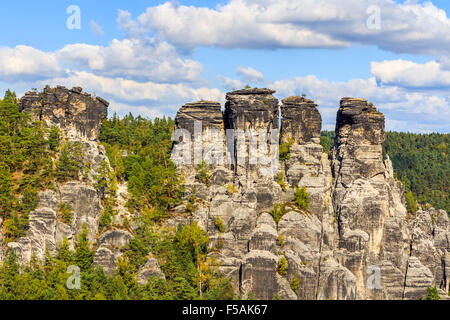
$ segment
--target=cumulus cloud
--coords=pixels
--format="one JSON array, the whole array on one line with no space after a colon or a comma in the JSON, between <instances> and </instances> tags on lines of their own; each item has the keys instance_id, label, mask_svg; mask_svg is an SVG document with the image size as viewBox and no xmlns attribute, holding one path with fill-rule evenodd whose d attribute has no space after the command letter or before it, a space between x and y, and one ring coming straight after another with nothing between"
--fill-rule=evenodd
<instances>
[{"instance_id":1,"label":"cumulus cloud","mask_svg":"<svg viewBox=\"0 0 450 320\"><path fill-rule=\"evenodd\" d=\"M262 12L262 8L259 3L252 3L242 0L233 0L225 5L218 5L216 9L202 8L191 6L181 6L174 2L167 2L158 6L150 7L133 22L129 13L124 11L120 12L118 21L123 29L132 35L147 32L156 33L163 37L176 46L185 50L190 50L198 46L215 46L227 48L243 47L248 48L289 47L306 47L310 48L327 47L339 47L348 46L347 42L332 39L328 36L308 29L289 24L267 23L258 21L258 17Z\"/></svg>"},{"instance_id":2,"label":"cumulus cloud","mask_svg":"<svg viewBox=\"0 0 450 320\"><path fill-rule=\"evenodd\" d=\"M53 53L47 53L28 46L20 45L13 48L7 47L0 47L0 80L6 81L29 80L46 78L63 75L66 72L59 62L55 54Z\"/></svg>"},{"instance_id":3,"label":"cumulus cloud","mask_svg":"<svg viewBox=\"0 0 450 320\"><path fill-rule=\"evenodd\" d=\"M354 43L377 46L390 51L444 56L450 53L450 22L444 10L438 8L430 2L420 3L409 1L399 4L389 0L363 0L359 1L347 0L305 0L301 1L283 0L232 0L224 5L219 5L214 9L180 5L170 2L150 7L133 22L129 13L122 12L119 22L123 28L133 34L146 32L158 34L181 49L190 50L198 46L214 46L228 48L303 48L307 47L322 48L346 47ZM370 23L373 13L369 8L379 9L379 28L373 28Z\"/></svg>"},{"instance_id":4,"label":"cumulus cloud","mask_svg":"<svg viewBox=\"0 0 450 320\"><path fill-rule=\"evenodd\" d=\"M263 73L251 67L244 68L246 67L239 66L236 70L236 75L239 76L240 80L229 78L231 77L225 77L220 75L215 78L221 83L223 88L227 90L236 90L244 88L247 85L253 84L254 85L259 84L263 84L267 82L264 77Z\"/></svg>"},{"instance_id":5,"label":"cumulus cloud","mask_svg":"<svg viewBox=\"0 0 450 320\"><path fill-rule=\"evenodd\" d=\"M154 39L127 39L121 40L113 39L108 46L101 46L79 43L66 45L61 49L50 52L43 51L27 46L19 45L13 48L5 47L0 48L0 80L8 81L32 79L44 79L63 75L69 70L82 70L94 72L101 75L126 78L141 81L149 81L173 83L178 82L187 82L202 84L201 75L203 68L199 62L189 59L183 59L177 52L173 45Z\"/></svg>"},{"instance_id":6,"label":"cumulus cloud","mask_svg":"<svg viewBox=\"0 0 450 320\"><path fill-rule=\"evenodd\" d=\"M268 84L270 88L277 90L276 94L280 99L290 95L300 95L304 93L318 104L324 123L324 128L328 128L334 124L339 102L342 97L348 96L367 99L375 104L377 108L385 114L387 120L386 125L387 130L398 130L418 132L440 131L448 132L450 128L448 121L450 117L450 97L439 93L423 92L411 92L407 89L396 86L381 86L374 77L367 79L353 79L346 81L331 81L319 79L313 75L308 76L281 80ZM407 123L403 128L400 123Z\"/></svg>"},{"instance_id":7,"label":"cumulus cloud","mask_svg":"<svg viewBox=\"0 0 450 320\"><path fill-rule=\"evenodd\" d=\"M203 71L203 67L199 62L189 59L182 59L173 46L164 41L158 41L154 39L127 39L121 40L114 39L107 47L87 44L70 44L59 50L55 53L59 60L71 66L86 69L101 75L110 76L116 76L143 81L148 80L162 82L181 82L186 81L195 82L200 80L200 76Z\"/></svg>"},{"instance_id":8,"label":"cumulus cloud","mask_svg":"<svg viewBox=\"0 0 450 320\"><path fill-rule=\"evenodd\" d=\"M261 82L265 79L264 78L263 74L259 71L255 70L255 69L250 67L246 68L239 66L236 73L240 76L241 76L242 80L251 83L256 83Z\"/></svg>"},{"instance_id":9,"label":"cumulus cloud","mask_svg":"<svg viewBox=\"0 0 450 320\"><path fill-rule=\"evenodd\" d=\"M110 114L115 113L121 116L131 113L134 115L140 115L152 119L157 118L155 117L161 118L167 116L160 109L156 108L151 108L147 106L143 105L136 105L121 103L114 100L110 100L109 112Z\"/></svg>"},{"instance_id":10,"label":"cumulus cloud","mask_svg":"<svg viewBox=\"0 0 450 320\"><path fill-rule=\"evenodd\" d=\"M220 90L203 87L199 88L194 88L190 85L181 83L175 84L148 82L139 82L122 78L112 78L98 75L83 71L74 71L65 77L58 77L45 81L39 82L40 86L44 86L47 83L53 86L58 85L63 85L67 87L71 87L81 85L100 96L117 102L135 105L147 105L150 107L159 107L160 112L172 113L180 107L184 103L203 99L210 100L223 101L223 94Z\"/></svg>"},{"instance_id":11,"label":"cumulus cloud","mask_svg":"<svg viewBox=\"0 0 450 320\"><path fill-rule=\"evenodd\" d=\"M229 91L232 91L240 89L245 87L246 84L242 81L241 80L233 79L229 77L225 77L220 75L215 78L220 82L221 82L223 88Z\"/></svg>"},{"instance_id":12,"label":"cumulus cloud","mask_svg":"<svg viewBox=\"0 0 450 320\"><path fill-rule=\"evenodd\" d=\"M394 85L398 86L418 89L435 88L450 88L450 71L444 70L441 67L440 63L433 61L428 62L423 64L405 60L388 60L390 61L376 62L371 62L371 73L383 84Z\"/></svg>"}]
</instances>

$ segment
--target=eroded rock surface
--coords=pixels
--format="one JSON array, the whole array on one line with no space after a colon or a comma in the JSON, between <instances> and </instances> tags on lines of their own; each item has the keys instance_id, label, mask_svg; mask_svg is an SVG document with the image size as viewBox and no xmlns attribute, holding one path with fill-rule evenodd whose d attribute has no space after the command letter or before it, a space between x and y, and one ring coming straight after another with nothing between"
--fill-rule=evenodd
<instances>
[{"instance_id":1,"label":"eroded rock surface","mask_svg":"<svg viewBox=\"0 0 450 320\"><path fill-rule=\"evenodd\" d=\"M208 186L199 181L195 165L178 165L186 178L187 198L193 194L200 200L194 212L186 222L197 221L208 233L212 240L212 255L220 264L220 270L231 278L235 287L244 297L252 296L258 299L270 299L277 297L284 299L418 299L426 295L426 288L436 285L444 291L448 290L449 232L447 213L432 209L420 211L414 216L406 214L403 185L394 179L392 164L389 158L383 159L381 144L384 140L384 116L370 103L363 99L343 98L337 116L335 146L330 155L324 154L320 141L321 117L314 102L303 97L290 97L281 101L281 143L289 144L289 156L272 175L264 175L264 164L249 162L251 155L243 162L239 162L235 152L240 146L249 151L249 139L243 139L240 145L232 129L244 131L261 130L268 133L278 127L278 102L270 89L246 89L228 93L222 120L218 105L211 102L201 102L185 105L176 117L177 128L186 129L188 139L194 137L193 120L203 121L202 132L216 128L225 135L215 143L225 148L215 154L231 161L210 166L211 178ZM310 198L308 211L297 208L292 202L295 189L305 186ZM269 213L276 203L284 203L284 214L277 224ZM279 264L282 259L287 262L286 270L279 272ZM270 150L269 134L262 144ZM181 214L186 206L179 206L176 211ZM294 291L296 282L300 283L298 290ZM280 185L280 176L285 186Z\"/></svg>"},{"instance_id":2,"label":"eroded rock surface","mask_svg":"<svg viewBox=\"0 0 450 320\"><path fill-rule=\"evenodd\" d=\"M92 140L98 139L102 121L106 118L109 102L99 97L93 97L89 94L82 91L82 88L76 87L70 89L60 86L54 88L46 87L42 94L37 92L27 92L23 98L19 101L19 110L31 113L34 119L43 121L49 126L56 126L63 130L69 139Z\"/></svg>"}]
</instances>

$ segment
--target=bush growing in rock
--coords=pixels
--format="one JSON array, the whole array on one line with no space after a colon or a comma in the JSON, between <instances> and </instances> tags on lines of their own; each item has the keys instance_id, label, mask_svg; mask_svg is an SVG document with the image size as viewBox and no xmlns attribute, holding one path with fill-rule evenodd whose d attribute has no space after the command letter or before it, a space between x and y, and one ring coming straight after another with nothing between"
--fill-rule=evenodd
<instances>
[{"instance_id":1,"label":"bush growing in rock","mask_svg":"<svg viewBox=\"0 0 450 320\"><path fill-rule=\"evenodd\" d=\"M293 199L294 203L301 209L306 210L304 211L308 210L309 204L309 196L307 192L306 187L301 187L303 188L297 188Z\"/></svg>"},{"instance_id":2,"label":"bush growing in rock","mask_svg":"<svg viewBox=\"0 0 450 320\"><path fill-rule=\"evenodd\" d=\"M219 217L217 217L215 221L215 225L219 231L220 232L222 233L225 232L225 227L223 222L221 218Z\"/></svg>"},{"instance_id":3,"label":"bush growing in rock","mask_svg":"<svg viewBox=\"0 0 450 320\"><path fill-rule=\"evenodd\" d=\"M275 204L272 210L269 212L272 216L275 222L278 224L282 217L286 212L285 211L285 205L283 204Z\"/></svg>"},{"instance_id":4,"label":"bush growing in rock","mask_svg":"<svg viewBox=\"0 0 450 320\"><path fill-rule=\"evenodd\" d=\"M66 224L70 224L72 220L72 206L68 203L64 202L60 202L58 206L58 213L62 219Z\"/></svg>"},{"instance_id":5,"label":"bush growing in rock","mask_svg":"<svg viewBox=\"0 0 450 320\"><path fill-rule=\"evenodd\" d=\"M298 275L295 275L291 282L291 289L297 294L298 294L300 285L300 281L298 277L296 276Z\"/></svg>"},{"instance_id":6,"label":"bush growing in rock","mask_svg":"<svg viewBox=\"0 0 450 320\"><path fill-rule=\"evenodd\" d=\"M197 175L200 182L204 184L209 185L210 181L210 175L209 168L208 164L204 161L202 161L202 163L198 165L197 164L196 170L197 168Z\"/></svg>"},{"instance_id":7,"label":"bush growing in rock","mask_svg":"<svg viewBox=\"0 0 450 320\"><path fill-rule=\"evenodd\" d=\"M280 275L285 276L287 273L288 264L286 258L283 256L279 261L278 263L277 270Z\"/></svg>"}]
</instances>

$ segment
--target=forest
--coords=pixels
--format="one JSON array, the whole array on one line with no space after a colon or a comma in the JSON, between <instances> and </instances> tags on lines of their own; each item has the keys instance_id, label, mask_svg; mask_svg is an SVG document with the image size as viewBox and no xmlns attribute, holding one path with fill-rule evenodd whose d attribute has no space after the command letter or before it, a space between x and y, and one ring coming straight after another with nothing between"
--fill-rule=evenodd
<instances>
[{"instance_id":1,"label":"forest","mask_svg":"<svg viewBox=\"0 0 450 320\"><path fill-rule=\"evenodd\" d=\"M70 249L67 241L63 241L58 247L56 255L47 254L44 264L32 259L29 265L21 266L12 250L0 267L0 300L50 300L77 299L81 300L126 299L140 300L145 299L234 299L234 290L229 280L217 272L215 260L207 257L209 237L197 224L179 227L173 231L160 228L160 221L170 216L170 209L181 200L182 184L170 157L172 132L174 124L172 119L156 119L152 121L130 115L120 120L114 116L104 122L101 137L114 172L104 166L97 177L95 187L104 194L104 211L100 219L101 230L110 228L117 181L127 180L131 197L127 205L131 212L139 211L138 226L113 275L107 275L100 266L94 266L94 252L87 238L86 229L77 237L74 250ZM32 123L28 114L19 112L16 95L8 90L0 104L0 218L3 222L3 249L10 241L16 241L25 234L29 226L28 214L36 208L38 191L48 189L57 190L57 186L69 180L84 180L87 167L81 160L84 154L80 144L65 141L56 127L48 128L41 122ZM145 285L139 284L136 275L139 268L146 260L151 248L152 253L159 261L165 278L153 278ZM81 290L69 290L66 285L70 274L66 271L71 264L81 267ZM70 214L60 217L70 220ZM68 212L67 208L59 208L63 212Z\"/></svg>"},{"instance_id":2,"label":"forest","mask_svg":"<svg viewBox=\"0 0 450 320\"><path fill-rule=\"evenodd\" d=\"M9 254L0 268L0 300L25 299L238 299L229 280L217 272L217 265L209 255L212 251L208 234L196 224L180 226L174 232L161 228L162 222L172 215L172 208L179 204L184 191L183 182L170 158L172 145L171 136L174 129L174 121L170 118L149 120L129 114L121 119L116 114L104 121L100 135L100 140L106 150L112 169L105 168L97 178L96 187L104 193L104 211L100 219L100 230L111 228L116 184L125 180L128 184L129 198L127 206L131 213L137 213L138 226L130 243L125 249L114 274L108 276L100 267L93 264L94 254L85 229L78 237L73 251L69 247L66 240L59 245L56 255L47 254L43 265L33 260L28 266L19 266L15 254ZM28 114L19 112L16 95L8 90L0 103L0 216L3 223L3 246L22 237L28 229L28 214L36 208L39 190L54 189L68 180L85 180L86 165L81 160L83 153L79 144L64 140L58 127L49 128L42 122L32 122ZM392 159L397 179L404 183L410 208L415 206L414 197L420 203L427 203L450 212L449 191L449 174L450 164L448 156L449 134L420 134L387 132L383 150ZM165 278L153 278L145 285L139 284L136 279L137 271L151 252L160 262ZM68 278L67 267L74 264L80 266L82 273L81 290L68 290L65 285ZM321 139L325 152L330 152L334 144L334 132L323 132ZM67 208L61 208L63 219L70 219L70 214L65 214Z\"/></svg>"}]
</instances>

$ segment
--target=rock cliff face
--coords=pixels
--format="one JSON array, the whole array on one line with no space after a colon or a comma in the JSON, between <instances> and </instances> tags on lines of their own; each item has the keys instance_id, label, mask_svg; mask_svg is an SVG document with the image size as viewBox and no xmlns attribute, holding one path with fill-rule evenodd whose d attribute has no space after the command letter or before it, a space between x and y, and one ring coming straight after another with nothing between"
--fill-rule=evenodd
<instances>
[{"instance_id":1,"label":"rock cliff face","mask_svg":"<svg viewBox=\"0 0 450 320\"><path fill-rule=\"evenodd\" d=\"M94 140L98 138L102 120L106 118L109 103L100 97L93 97L89 94L82 92L82 88L76 87L69 89L59 86L55 88L46 87L42 93L34 92L27 92L24 97L20 100L19 106L19 110L29 112L35 120L45 121L48 126L57 126L62 129L66 136L71 139L76 139L84 141L89 140Z\"/></svg>"},{"instance_id":2,"label":"rock cliff face","mask_svg":"<svg viewBox=\"0 0 450 320\"><path fill-rule=\"evenodd\" d=\"M24 237L15 242L8 243L7 251L14 250L18 256L21 264L27 264L33 256L42 261L45 257L46 249L53 255L62 241L67 237L70 247L74 247L77 236L81 233L83 225L87 227L89 241L96 250L94 263L102 265L107 273L111 273L115 267L117 259L121 254L120 249L128 244L132 236L128 231L117 229L109 230L103 233L99 231L99 220L103 210L104 195L95 188L95 178L101 165L110 166L104 147L97 142L102 122L107 116L108 102L99 97L93 97L77 87L69 89L59 86L55 88L44 88L43 93L27 92L18 104L21 111L30 113L34 120L44 121L49 127L56 126L61 129L63 139L69 143L81 143L81 149L84 155L82 162L89 165L82 181L70 181L66 183L57 185L55 190L40 191L36 209L29 214L29 229ZM72 217L70 223L65 222L58 213L58 208L61 203L69 204ZM120 197L117 202L125 202ZM119 211L127 210L122 206Z\"/></svg>"},{"instance_id":3,"label":"rock cliff face","mask_svg":"<svg viewBox=\"0 0 450 320\"><path fill-rule=\"evenodd\" d=\"M277 129L280 121L278 102L270 89L245 89L228 93L223 114L216 102L200 102L185 105L177 114L176 125L178 129L186 129L183 140L193 159L196 153L197 163L177 163L185 178L188 198L193 192L198 199L197 208L190 218L176 218L173 223L197 221L209 234L212 241L212 254L220 264L220 269L232 279L236 288L245 298L251 294L258 299L271 299L277 296L283 299L419 299L425 295L428 286L438 285L441 295L449 289L449 227L447 213L431 209L419 211L416 215L407 215L402 184L394 179L392 165L388 157L384 160L381 145L384 140L384 116L370 103L363 99L343 98L337 116L335 146L330 155L325 154L320 143L321 117L314 102L303 97L288 97L281 102L281 130L280 142L289 145L289 157L268 175L267 162L252 162L251 158L269 157L279 150L272 148L273 129ZM219 133L214 142L216 159L224 159L229 161L209 161L211 177L208 185L200 182L196 165L202 160L210 160L211 135L205 134L216 129ZM296 188L306 187L309 197L309 210L303 210L292 202ZM279 204L284 204L280 220L276 222L269 212ZM202 126L197 129L197 150L195 146L194 132L195 121L202 121ZM177 139L174 149L176 155L182 146ZM257 148L250 147L253 139L258 141ZM183 212L186 208L180 205L175 212ZM286 262L287 267L279 269Z\"/></svg>"},{"instance_id":4,"label":"rock cliff face","mask_svg":"<svg viewBox=\"0 0 450 320\"><path fill-rule=\"evenodd\" d=\"M301 97L288 97L279 103L270 89L246 89L228 93L224 111L218 102L202 101L186 104L179 111L175 120L173 159L184 178L186 189L185 200L195 198L195 211L187 215L187 203L174 208L174 217L165 223L171 226L196 222L207 231L212 241L210 257L217 259L220 271L227 275L243 298L270 299L419 299L425 295L427 287L436 285L443 299L450 288L450 229L447 212L424 207L414 215L406 213L403 185L394 179L391 160L383 157L381 145L384 139L384 116L370 103L363 99L342 98L337 115L335 147L328 156L320 146L321 116L314 101ZM92 164L84 181L71 181L40 193L37 207L29 216L30 226L25 237L9 244L7 249L17 252L21 263L28 263L34 255L42 261L48 249L52 254L65 237L72 247L84 224L88 227L90 240L95 248L94 264L102 265L107 273L112 273L123 248L132 238L132 230L114 228L103 232L99 231L99 219L103 211L103 195L94 188L94 178L101 163L109 164L104 148L97 142L102 121L106 117L108 102L83 93L81 88L45 88L43 94L29 92L20 100L20 109L51 126L59 126L68 142L82 142L84 153L83 162ZM164 277L156 258L149 254L147 262L139 269L138 282L144 285L151 276ZM125 207L127 185L122 183L118 188L117 209L121 216L132 217ZM307 210L294 203L295 190L306 187L310 204ZM72 223L65 223L57 213L60 202L71 204ZM285 160L278 163L279 143L289 145L289 153ZM200 176L202 161L209 163L209 171ZM0 262L7 252L0 251Z\"/></svg>"}]
</instances>

